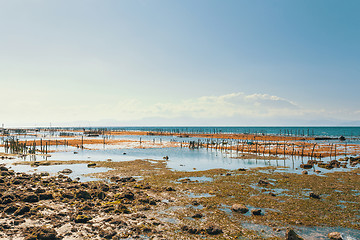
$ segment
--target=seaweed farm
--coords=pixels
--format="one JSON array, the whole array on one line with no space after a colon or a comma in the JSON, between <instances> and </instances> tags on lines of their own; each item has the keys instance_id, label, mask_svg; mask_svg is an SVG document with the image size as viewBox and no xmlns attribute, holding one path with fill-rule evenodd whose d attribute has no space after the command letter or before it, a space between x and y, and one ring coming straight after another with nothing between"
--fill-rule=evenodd
<instances>
[{"instance_id":1,"label":"seaweed farm","mask_svg":"<svg viewBox=\"0 0 360 240\"><path fill-rule=\"evenodd\" d=\"M319 134L319 129L292 128L246 129L184 128L104 128L100 129L60 128L2 129L0 146L1 170L1 239L182 239L330 239L334 236L339 236L343 239L360 239L360 145L358 128L331 129L323 128Z\"/></svg>"}]
</instances>

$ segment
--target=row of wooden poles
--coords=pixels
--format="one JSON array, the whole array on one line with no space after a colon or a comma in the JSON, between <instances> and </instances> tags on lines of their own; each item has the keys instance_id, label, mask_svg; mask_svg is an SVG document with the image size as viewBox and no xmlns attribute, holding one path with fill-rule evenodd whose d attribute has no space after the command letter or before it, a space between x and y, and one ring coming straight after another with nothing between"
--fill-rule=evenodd
<instances>
[{"instance_id":1,"label":"row of wooden poles","mask_svg":"<svg viewBox=\"0 0 360 240\"><path fill-rule=\"evenodd\" d=\"M12 139L5 140L4 143L5 152L7 153L16 154L34 154L37 152L36 151L47 154L50 149L51 144L49 140L44 140L40 139L40 141L39 145L37 145L37 141L36 140L30 141L25 140L24 142L20 142L18 141L20 140L11 138ZM66 140L60 141L62 140L55 140L55 146L62 145L68 146L69 144L70 143ZM37 149L38 146L40 149Z\"/></svg>"},{"instance_id":2,"label":"row of wooden poles","mask_svg":"<svg viewBox=\"0 0 360 240\"><path fill-rule=\"evenodd\" d=\"M46 140L40 139L39 145L37 145L37 141L36 140L28 141L26 140L21 142L20 143L18 139L9 138L11 139L5 140L4 141L4 146L6 153L21 154L35 154L36 151L47 154L50 149L51 144L52 145L56 145L56 146L60 145L69 146L69 141L67 140ZM84 149L84 138L82 135L81 140L81 145L76 147ZM110 137L104 135L103 139L103 143L105 146L106 142L106 140ZM41 149L37 149L38 146Z\"/></svg>"},{"instance_id":3,"label":"row of wooden poles","mask_svg":"<svg viewBox=\"0 0 360 240\"><path fill-rule=\"evenodd\" d=\"M300 144L275 141L261 141L250 142L245 140L237 141L226 140L218 141L220 140L215 141L209 140L203 142L199 140L197 141L191 141L187 144L190 149L202 148L220 150L230 150L243 153L267 154L276 156L281 155L292 155L290 156L299 155L297 156L319 157L319 158L324 157L324 155L318 154L314 151L317 146L317 143L309 144ZM336 144L330 144L329 158L334 157L336 158L338 153ZM311 152L307 154L304 152L305 148L310 148ZM345 149L344 151L346 156L347 149L347 145L345 142ZM180 142L182 148L184 144L185 146L184 142Z\"/></svg>"},{"instance_id":4,"label":"row of wooden poles","mask_svg":"<svg viewBox=\"0 0 360 240\"><path fill-rule=\"evenodd\" d=\"M161 134L159 135L168 134L185 134L183 135L190 134L243 134L266 135L268 134L267 130L248 129L244 131L240 132L234 131L229 131L223 132L223 129L211 128L198 129L184 128L180 129L176 128L172 129L160 128L150 129L143 129L151 134L149 135L154 135ZM308 129L279 129L278 133L269 133L269 134L273 134L283 136L314 136L315 134L314 130ZM106 129L106 131L121 132L128 131L127 129ZM103 131L105 130L101 129L102 130L93 130L96 131Z\"/></svg>"}]
</instances>

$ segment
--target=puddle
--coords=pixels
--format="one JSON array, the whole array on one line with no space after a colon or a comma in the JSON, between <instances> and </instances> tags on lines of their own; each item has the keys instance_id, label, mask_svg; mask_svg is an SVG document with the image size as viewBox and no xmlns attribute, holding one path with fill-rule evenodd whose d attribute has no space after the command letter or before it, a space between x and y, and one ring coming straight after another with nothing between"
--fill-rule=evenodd
<instances>
[{"instance_id":1,"label":"puddle","mask_svg":"<svg viewBox=\"0 0 360 240\"><path fill-rule=\"evenodd\" d=\"M335 206L339 207L343 209L346 208L346 207L347 206L340 204Z\"/></svg>"},{"instance_id":2,"label":"puddle","mask_svg":"<svg viewBox=\"0 0 360 240\"><path fill-rule=\"evenodd\" d=\"M360 191L358 190L352 190L354 196L360 196Z\"/></svg>"},{"instance_id":3,"label":"puddle","mask_svg":"<svg viewBox=\"0 0 360 240\"><path fill-rule=\"evenodd\" d=\"M186 207L198 210L200 210L204 208L203 205L198 205L196 206L189 204L190 205L186 205Z\"/></svg>"},{"instance_id":4,"label":"puddle","mask_svg":"<svg viewBox=\"0 0 360 240\"><path fill-rule=\"evenodd\" d=\"M200 218L186 217L183 218L191 221L196 221L205 222L206 220L204 217Z\"/></svg>"},{"instance_id":5,"label":"puddle","mask_svg":"<svg viewBox=\"0 0 360 240\"><path fill-rule=\"evenodd\" d=\"M79 177L81 182L102 180L100 179L88 176L84 176L84 175L94 173L106 172L112 168L105 168L101 167L97 168L89 168L88 169L87 164L66 164L64 165L58 165L42 166L34 167L27 165L9 165L10 169L14 170L16 172L34 173L47 172L54 176L65 169L71 169L73 173L67 174L62 174L68 176L73 179Z\"/></svg>"},{"instance_id":6,"label":"puddle","mask_svg":"<svg viewBox=\"0 0 360 240\"><path fill-rule=\"evenodd\" d=\"M209 197L213 197L217 195L213 195L208 193L202 193L198 194L192 193L191 192L186 194L189 198L196 198Z\"/></svg>"},{"instance_id":7,"label":"puddle","mask_svg":"<svg viewBox=\"0 0 360 240\"><path fill-rule=\"evenodd\" d=\"M176 211L182 210L185 208L182 206L172 206L170 207L163 211L163 212L167 212Z\"/></svg>"},{"instance_id":8,"label":"puddle","mask_svg":"<svg viewBox=\"0 0 360 240\"><path fill-rule=\"evenodd\" d=\"M353 240L360 239L360 231L358 230L346 228L334 227L298 227L298 234L304 238L306 239L313 240L323 240L328 239L327 235L331 232L340 232L344 240Z\"/></svg>"},{"instance_id":9,"label":"puddle","mask_svg":"<svg viewBox=\"0 0 360 240\"><path fill-rule=\"evenodd\" d=\"M267 237L265 238L272 237L284 237L284 233L283 232L279 232L273 231L273 228L265 225L248 223L244 223L240 224L245 228L250 230L255 231L263 237Z\"/></svg>"},{"instance_id":10,"label":"puddle","mask_svg":"<svg viewBox=\"0 0 360 240\"><path fill-rule=\"evenodd\" d=\"M232 214L231 206L223 204L221 204L221 208L218 209L228 214Z\"/></svg>"},{"instance_id":11,"label":"puddle","mask_svg":"<svg viewBox=\"0 0 360 240\"><path fill-rule=\"evenodd\" d=\"M345 203L356 204L360 204L360 202L356 202L348 201L339 200L340 203Z\"/></svg>"},{"instance_id":12,"label":"puddle","mask_svg":"<svg viewBox=\"0 0 360 240\"><path fill-rule=\"evenodd\" d=\"M255 190L257 190L263 194L275 194L277 196L292 196L288 194L288 190L287 189L275 188L266 187L255 184L250 184L249 186Z\"/></svg>"},{"instance_id":13,"label":"puddle","mask_svg":"<svg viewBox=\"0 0 360 240\"><path fill-rule=\"evenodd\" d=\"M144 179L144 177L142 176L135 175L131 177L135 178L137 181L140 181Z\"/></svg>"},{"instance_id":14,"label":"puddle","mask_svg":"<svg viewBox=\"0 0 360 240\"><path fill-rule=\"evenodd\" d=\"M159 217L158 219L163 222L165 222L174 224L178 224L181 222L177 219L168 217Z\"/></svg>"},{"instance_id":15,"label":"puddle","mask_svg":"<svg viewBox=\"0 0 360 240\"><path fill-rule=\"evenodd\" d=\"M268 211L277 211L277 210L261 208L257 208L249 205L245 205L249 210L249 211L243 214L242 215L250 217L251 216L252 216L251 210L252 211L254 209L261 209L261 215L267 214L265 213ZM221 208L218 209L228 214L232 215L233 211L231 210L231 206L223 204L221 204Z\"/></svg>"},{"instance_id":16,"label":"puddle","mask_svg":"<svg viewBox=\"0 0 360 240\"><path fill-rule=\"evenodd\" d=\"M158 212L159 215L161 215L158 219L165 222L175 224L179 224L180 222L179 220L173 217L169 217L175 214L172 212L180 211L184 209L184 207L182 206L172 206L164 210ZM164 215L166 216L163 216Z\"/></svg>"},{"instance_id":17,"label":"puddle","mask_svg":"<svg viewBox=\"0 0 360 240\"><path fill-rule=\"evenodd\" d=\"M355 229L344 228L338 227L306 227L290 226L298 235L305 239L310 240L328 240L327 235L331 232L340 232L344 240L355 240L360 239L360 231ZM250 230L257 231L261 236L266 237L279 237L283 238L285 235L285 228L281 228L280 232L273 231L273 228L265 225L249 223L242 223L242 226Z\"/></svg>"}]
</instances>

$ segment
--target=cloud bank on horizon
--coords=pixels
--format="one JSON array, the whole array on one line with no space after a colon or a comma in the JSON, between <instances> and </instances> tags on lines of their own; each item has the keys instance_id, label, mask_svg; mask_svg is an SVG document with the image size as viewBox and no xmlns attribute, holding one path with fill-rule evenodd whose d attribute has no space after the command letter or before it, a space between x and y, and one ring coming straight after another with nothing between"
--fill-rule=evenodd
<instances>
[{"instance_id":1,"label":"cloud bank on horizon","mask_svg":"<svg viewBox=\"0 0 360 240\"><path fill-rule=\"evenodd\" d=\"M51 122L53 126L137 126L142 125L155 126L168 125L166 126L183 125L197 125L212 126L231 125L235 126L250 125L332 125L344 125L359 124L355 121L360 118L360 111L349 112L345 111L331 111L324 109L307 109L290 100L273 95L256 93L248 95L242 92L238 92L219 96L204 96L192 99L186 99L173 103L159 102L151 103L135 99L127 99L123 101L105 104L63 106L58 110L59 114L56 121L51 121L47 114L51 110L41 112L41 108L36 110L39 119L46 119L50 121L40 121L34 124L40 126L48 126ZM30 101L30 105L24 105L25 109L19 112L19 116L29 114L32 110ZM19 122L18 125L32 126L31 122ZM68 114L71 116L71 121L68 121ZM343 120L338 116L346 116ZM348 119L354 119L354 122L348 121ZM88 119L84 121L84 117ZM63 115L65 111L67 114Z\"/></svg>"}]
</instances>

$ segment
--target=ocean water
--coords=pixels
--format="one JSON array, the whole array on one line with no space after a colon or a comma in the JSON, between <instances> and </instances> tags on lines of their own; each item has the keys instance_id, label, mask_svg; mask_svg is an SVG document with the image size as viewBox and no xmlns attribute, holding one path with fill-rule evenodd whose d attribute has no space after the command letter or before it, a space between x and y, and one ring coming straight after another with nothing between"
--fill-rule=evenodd
<instances>
[{"instance_id":1,"label":"ocean water","mask_svg":"<svg viewBox=\"0 0 360 240\"><path fill-rule=\"evenodd\" d=\"M104 145L98 144L89 150L85 149L79 149L75 147L59 145L60 146L49 146L49 150L58 150L55 152L51 152L49 158L41 155L23 157L23 159L18 158L13 160L7 159L1 161L8 165L16 161L23 160L28 161L51 160L69 161L69 160L112 161L129 161L140 159L162 160L166 155L170 158L166 161L167 167L175 171L199 171L217 168L230 169L262 167L272 166L285 168L284 171L301 173L300 165L307 162L308 158L291 157L289 156L284 160L264 160L255 156L251 159L240 159L236 158L238 153L231 151L222 151L211 149L168 148L125 148L121 146L111 145ZM106 136L114 139L133 140L137 142L140 138L144 141L156 142L158 144L164 142L183 142L202 140L195 137L191 137L185 138L177 136L177 133L236 133L267 134L328 137L333 137L346 136L346 143L356 144L360 144L360 127L127 127L123 128L117 127L109 127L108 129L121 131L126 130L139 131L170 132L175 134L168 136L147 135L143 136L129 135L118 135ZM26 140L37 139L59 139L59 136L48 135L48 132L44 131L39 136L31 135L24 136ZM351 166L346 169L341 168L331 170L321 169L322 174L332 171L342 171L351 170ZM320 140L326 144L338 142L333 140ZM75 171L74 174L81 175L83 172ZM0 152L4 152L4 148L0 146ZM50 168L45 167L37 170L45 170ZM315 168L308 172L314 174ZM24 170L29 171L29 169L15 169L19 171ZM94 138L102 139L102 135ZM328 161L333 159L323 159L321 160Z\"/></svg>"},{"instance_id":2,"label":"ocean water","mask_svg":"<svg viewBox=\"0 0 360 240\"><path fill-rule=\"evenodd\" d=\"M360 127L330 127L326 126L320 127L278 127L219 127L215 126L211 127L173 127L100 127L102 129L115 130L148 131L160 132L183 133L237 133L260 134L290 135L296 136L300 136L337 137L342 136L360 138ZM86 128L89 129L100 129L100 128Z\"/></svg>"}]
</instances>

